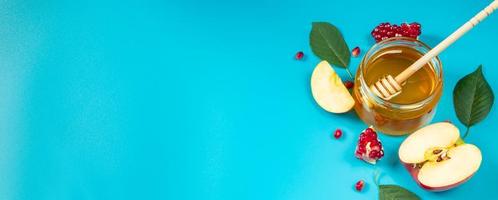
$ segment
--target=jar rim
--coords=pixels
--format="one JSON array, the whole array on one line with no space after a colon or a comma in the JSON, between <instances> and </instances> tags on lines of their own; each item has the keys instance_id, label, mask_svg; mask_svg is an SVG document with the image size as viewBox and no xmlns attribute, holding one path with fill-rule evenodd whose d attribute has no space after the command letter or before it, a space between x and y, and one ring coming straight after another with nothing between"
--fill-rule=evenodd
<instances>
[{"instance_id":1,"label":"jar rim","mask_svg":"<svg viewBox=\"0 0 498 200\"><path fill-rule=\"evenodd\" d=\"M388 105L391 107L402 109L416 109L422 107L428 103L429 103L436 97L438 92L434 92L426 98L420 101L408 104L402 104L390 102L379 97L370 89L367 84L364 77L363 70L365 66L369 61L369 57L371 56L382 48L378 49L378 48L383 46L392 42L408 42L415 43L428 51L433 48L421 41L413 38L405 37L392 37L375 44L367 51L362 59L358 70L359 72L359 78L361 85L360 88L363 88L364 92L378 104L381 105ZM438 56L436 56L430 60L431 66L433 67L439 81L437 81L435 88L441 87L442 83L442 64ZM416 49L414 50L418 51L423 54L426 54ZM361 87L362 86L366 86L368 87Z\"/></svg>"}]
</instances>

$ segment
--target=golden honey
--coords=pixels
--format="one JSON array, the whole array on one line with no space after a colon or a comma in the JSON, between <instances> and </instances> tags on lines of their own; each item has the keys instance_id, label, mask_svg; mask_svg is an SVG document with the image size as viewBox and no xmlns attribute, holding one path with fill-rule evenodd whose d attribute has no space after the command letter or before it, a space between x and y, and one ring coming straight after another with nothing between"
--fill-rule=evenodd
<instances>
[{"instance_id":1,"label":"golden honey","mask_svg":"<svg viewBox=\"0 0 498 200\"><path fill-rule=\"evenodd\" d=\"M360 118L366 123L373 126L379 131L387 134L396 135L401 135L410 133L426 124L431 120L433 116L442 91L442 67L440 61L437 57L432 60L409 78L402 85L402 92L395 97L387 101L378 97L370 90L369 86L376 82L382 77L386 75L391 75L394 77L413 63L430 49L427 45L417 40L409 38L391 38L375 45L367 52L360 65L357 71L353 93L356 102L355 106L355 110Z\"/></svg>"}]
</instances>

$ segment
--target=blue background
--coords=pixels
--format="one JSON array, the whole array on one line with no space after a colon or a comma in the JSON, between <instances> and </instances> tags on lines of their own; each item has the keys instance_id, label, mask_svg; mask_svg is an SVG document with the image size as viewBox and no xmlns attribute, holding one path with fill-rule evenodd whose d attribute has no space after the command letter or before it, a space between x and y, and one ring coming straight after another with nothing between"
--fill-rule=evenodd
<instances>
[{"instance_id":1,"label":"blue background","mask_svg":"<svg viewBox=\"0 0 498 200\"><path fill-rule=\"evenodd\" d=\"M7 1L0 1L0 199L376 199L378 191L372 180L375 171L382 173L380 181L385 184L393 183L405 187L426 199L488 199L494 196L498 187L497 115L495 106L488 118L471 129L467 142L477 144L483 152L483 162L480 169L470 181L458 188L443 193L432 193L420 189L397 161L397 148L404 138L380 136L385 146L386 156L378 165L372 166L354 158L353 153L358 134L366 126L353 113L338 115L327 113L317 106L311 96L309 83L311 73L318 60L310 51L308 37L312 21L328 21L339 27L351 49L358 45L364 52L374 43L369 33L378 23L386 21L395 23L418 21L424 26L422 40L433 46L490 2L485 0L404 1L386 0L369 1L303 0L202 1L196 0L161 1L157 0L83 1L56 0L36 1ZM483 63L485 75L494 90L498 92L498 64L496 50L498 42L498 18L497 14L484 21L441 55L445 76L444 92L434 121L453 120L463 130L453 111L452 90L457 80ZM353 185L360 178L368 184L363 192L356 192ZM339 140L330 139L335 128L342 128L345 135ZM306 55L303 61L295 61L293 55L302 49ZM353 58L350 67L354 72L357 68L360 58ZM341 76L347 78L345 70L337 69Z\"/></svg>"}]
</instances>

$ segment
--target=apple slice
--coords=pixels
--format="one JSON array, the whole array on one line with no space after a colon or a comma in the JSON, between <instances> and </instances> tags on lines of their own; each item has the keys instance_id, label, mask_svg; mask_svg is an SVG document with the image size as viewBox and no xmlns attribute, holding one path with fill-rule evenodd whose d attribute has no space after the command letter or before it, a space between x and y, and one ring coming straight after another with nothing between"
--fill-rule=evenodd
<instances>
[{"instance_id":1,"label":"apple slice","mask_svg":"<svg viewBox=\"0 0 498 200\"><path fill-rule=\"evenodd\" d=\"M475 145L463 143L459 136L459 130L452 123L442 122L430 125L418 130L406 138L401 145L398 152L400 160L416 181L420 186L428 190L435 191L444 191L455 187L463 183L472 177L472 176L479 168L482 160L482 156L480 150Z\"/></svg>"},{"instance_id":2,"label":"apple slice","mask_svg":"<svg viewBox=\"0 0 498 200\"><path fill-rule=\"evenodd\" d=\"M424 165L420 170L418 176L419 181L427 187L439 189L457 184L464 180L466 180L472 176L479 168L482 159L480 150L474 145L470 144L465 144L449 149L447 154L450 159L440 162L429 162Z\"/></svg>"},{"instance_id":3,"label":"apple slice","mask_svg":"<svg viewBox=\"0 0 498 200\"><path fill-rule=\"evenodd\" d=\"M436 123L422 128L418 130L406 138L401 145L399 149L399 156L402 162L407 163L423 163L426 159L425 154L428 149L439 147L448 147L456 143L459 138L459 130L453 124L442 122L444 123Z\"/></svg>"},{"instance_id":4,"label":"apple slice","mask_svg":"<svg viewBox=\"0 0 498 200\"><path fill-rule=\"evenodd\" d=\"M340 78L334 70L327 61L321 61L315 68L312 74L311 79L311 86L312 94L316 102L324 109L330 112L335 113L343 113L349 111L353 107L355 103L353 98L346 87L345 87Z\"/></svg>"}]
</instances>

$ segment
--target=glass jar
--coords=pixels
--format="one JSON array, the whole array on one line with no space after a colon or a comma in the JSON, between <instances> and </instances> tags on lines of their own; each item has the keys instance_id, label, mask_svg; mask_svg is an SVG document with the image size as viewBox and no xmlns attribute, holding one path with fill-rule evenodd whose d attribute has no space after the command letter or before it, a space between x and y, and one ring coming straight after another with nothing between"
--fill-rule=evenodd
<instances>
[{"instance_id":1,"label":"glass jar","mask_svg":"<svg viewBox=\"0 0 498 200\"><path fill-rule=\"evenodd\" d=\"M359 117L366 123L373 126L377 130L386 134L393 135L401 135L411 133L431 121L442 92L443 81L442 80L442 66L438 57L434 58L427 64L408 79L403 85L402 93L394 98L389 100L385 100L377 96L371 91L369 86L383 76L389 74L394 77L412 63L429 51L430 47L418 40L404 37L394 37L375 44L364 56L357 71L353 93L356 103L354 108ZM406 56L406 63L404 60Z\"/></svg>"}]
</instances>

